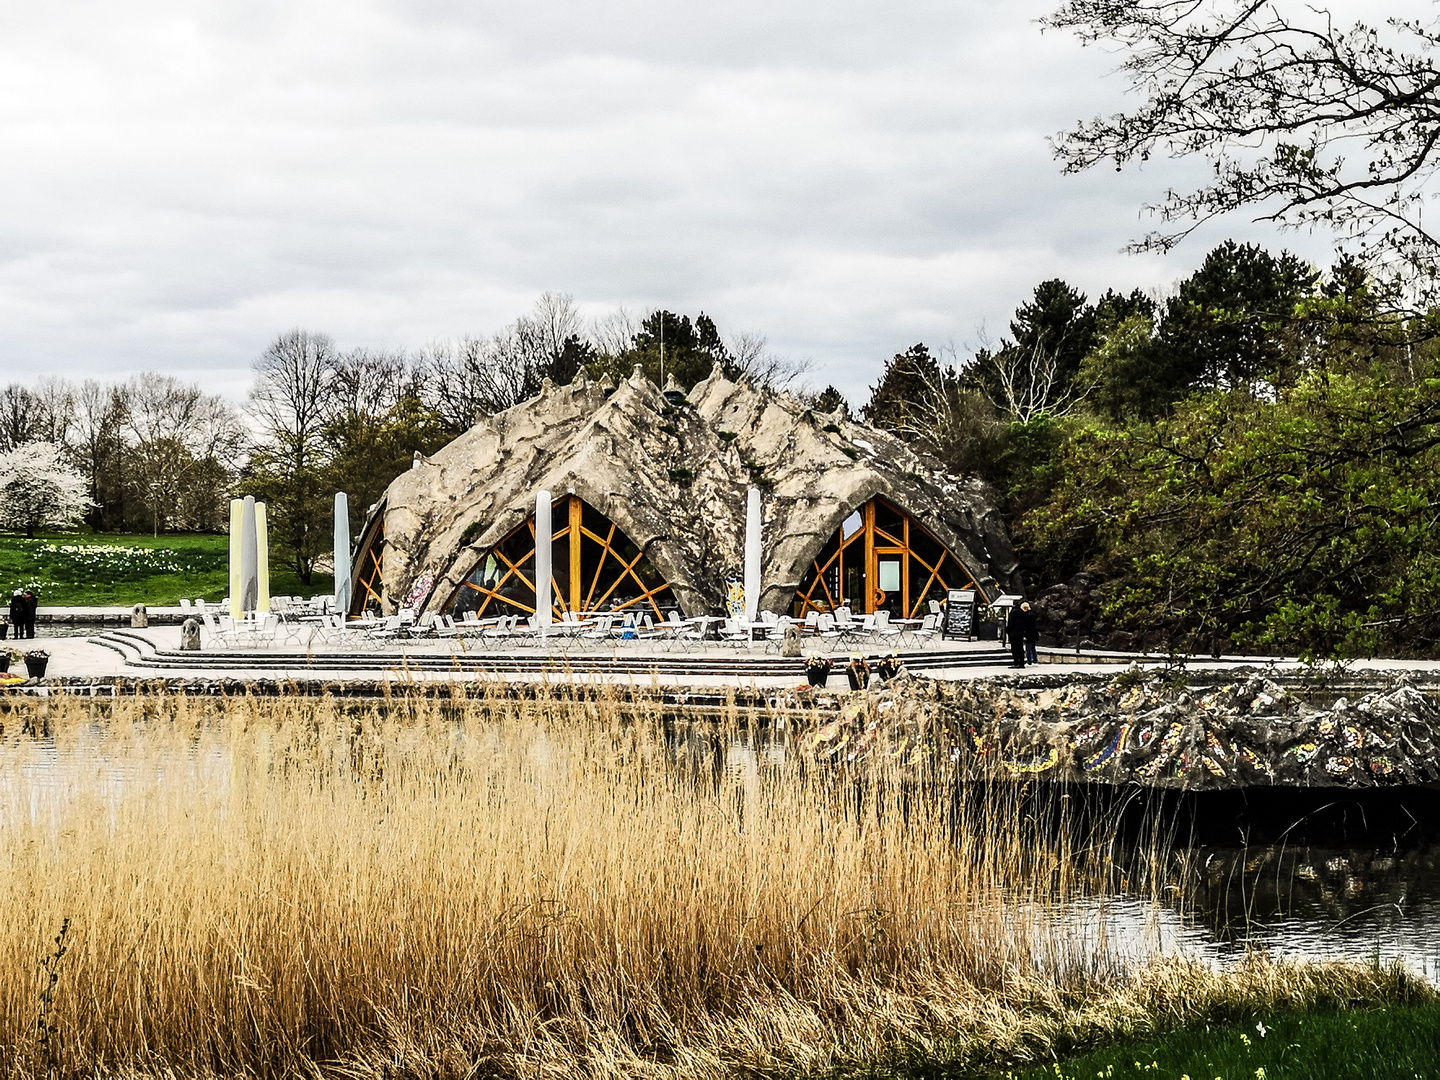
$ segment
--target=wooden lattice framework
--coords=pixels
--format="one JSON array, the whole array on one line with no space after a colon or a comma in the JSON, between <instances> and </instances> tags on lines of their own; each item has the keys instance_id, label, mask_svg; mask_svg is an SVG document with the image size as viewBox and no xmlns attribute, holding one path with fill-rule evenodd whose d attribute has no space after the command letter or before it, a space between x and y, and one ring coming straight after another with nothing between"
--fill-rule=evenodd
<instances>
[{"instance_id":1,"label":"wooden lattice framework","mask_svg":"<svg viewBox=\"0 0 1440 1080\"><path fill-rule=\"evenodd\" d=\"M553 613L647 609L657 617L676 605L672 590L646 557L614 523L576 496L568 495L554 502L552 515L552 583ZM485 553L447 603L446 610L456 615L473 609L480 616L503 614L534 614L536 600L534 579L536 539L534 514Z\"/></svg>"},{"instance_id":2,"label":"wooden lattice framework","mask_svg":"<svg viewBox=\"0 0 1440 1080\"><path fill-rule=\"evenodd\" d=\"M944 600L949 589L977 589L974 579L960 561L924 526L883 498L876 497L859 507L823 547L797 589L793 612L802 617L810 611L825 612L847 605L855 614L887 610L901 617L914 618L925 614L926 600ZM899 589L881 589L882 577L896 572L884 564L898 564Z\"/></svg>"},{"instance_id":3,"label":"wooden lattice framework","mask_svg":"<svg viewBox=\"0 0 1440 1080\"><path fill-rule=\"evenodd\" d=\"M383 571L383 558L384 540L383 513L377 515L369 536L365 537L361 546L363 552L354 583L350 612L354 614L381 607L384 586Z\"/></svg>"}]
</instances>

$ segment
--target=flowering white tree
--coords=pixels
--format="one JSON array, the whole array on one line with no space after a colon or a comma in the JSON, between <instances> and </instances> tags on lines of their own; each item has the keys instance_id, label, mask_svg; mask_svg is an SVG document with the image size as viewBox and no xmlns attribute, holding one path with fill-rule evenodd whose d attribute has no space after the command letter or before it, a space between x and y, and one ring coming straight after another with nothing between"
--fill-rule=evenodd
<instances>
[{"instance_id":1,"label":"flowering white tree","mask_svg":"<svg viewBox=\"0 0 1440 1080\"><path fill-rule=\"evenodd\" d=\"M37 527L64 528L76 526L93 503L88 497L86 479L67 464L58 445L50 442L38 441L23 444L0 456L0 528L16 531L23 530L28 538L33 538Z\"/></svg>"}]
</instances>

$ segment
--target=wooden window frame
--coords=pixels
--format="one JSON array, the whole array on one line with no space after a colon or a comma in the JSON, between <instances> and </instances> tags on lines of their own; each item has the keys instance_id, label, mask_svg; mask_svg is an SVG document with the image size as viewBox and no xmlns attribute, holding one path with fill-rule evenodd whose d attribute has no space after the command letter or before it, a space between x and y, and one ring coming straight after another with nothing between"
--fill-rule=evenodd
<instances>
[{"instance_id":1,"label":"wooden window frame","mask_svg":"<svg viewBox=\"0 0 1440 1080\"><path fill-rule=\"evenodd\" d=\"M358 587L351 604L352 614L367 610L372 600L376 607L381 606L384 588L383 567L383 551L385 538L382 514L366 544L356 579Z\"/></svg>"},{"instance_id":2,"label":"wooden window frame","mask_svg":"<svg viewBox=\"0 0 1440 1080\"><path fill-rule=\"evenodd\" d=\"M591 506L592 511L608 525L604 536L583 525L583 516L586 505L578 496L568 495L555 500L552 506L552 521L561 520L565 523L552 532L552 542L567 538L577 538L569 544L569 591L560 589L552 573L553 613L559 615L568 612L589 612L604 604L627 580L639 590L635 598L613 611L624 611L648 604L654 615L661 618L659 599L662 593L672 592L670 583L662 578L659 586L648 587L635 570L647 556L618 527L616 523ZM444 606L449 612L467 588L483 595L476 616L483 617L491 603L501 603L534 615L535 606L500 594L500 588L517 576L534 595L535 518L532 513L524 523L509 532L484 553ZM587 537L600 546L601 553L587 590L582 581L581 539ZM492 556L506 569L492 587L476 585L468 579ZM500 550L526 530L531 540L527 552L514 562ZM636 554L627 560L613 544L618 536L637 548ZM611 560L620 570L604 592L596 596Z\"/></svg>"},{"instance_id":3,"label":"wooden window frame","mask_svg":"<svg viewBox=\"0 0 1440 1080\"><path fill-rule=\"evenodd\" d=\"M979 589L973 577L947 545L905 511L890 501L876 495L857 509L862 519L861 526L848 538L843 536L844 522L836 531L839 541L835 551L822 564L818 557L813 561L807 588L805 578L795 593L796 614L802 618L810 611L831 611L848 604L858 615L872 613L889 599L878 587L879 560L883 557L901 556L901 617L915 619L925 598L936 583L943 589ZM853 560L862 561L865 597L846 596L845 570ZM916 530L942 551L933 566L911 547L912 530ZM882 505L901 519L900 536L876 526L876 505ZM911 598L911 562L928 572L924 586ZM832 567L836 568L837 595L832 594L826 576Z\"/></svg>"}]
</instances>

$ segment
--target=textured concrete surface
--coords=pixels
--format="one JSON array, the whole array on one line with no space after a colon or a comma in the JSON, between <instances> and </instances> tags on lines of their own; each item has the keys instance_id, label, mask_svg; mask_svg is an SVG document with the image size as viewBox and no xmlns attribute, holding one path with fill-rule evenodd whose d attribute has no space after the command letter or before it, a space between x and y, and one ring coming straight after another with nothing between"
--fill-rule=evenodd
<instances>
[{"instance_id":1,"label":"textured concrete surface","mask_svg":"<svg viewBox=\"0 0 1440 1080\"><path fill-rule=\"evenodd\" d=\"M385 540L383 567L387 600L402 601L425 570L435 575L428 607L443 606L486 551L529 517L537 490L576 495L617 524L670 584L684 613L709 614L723 607L726 572L742 568L743 518L747 487L763 488L763 610L787 611L800 580L816 554L853 510L875 495L885 496L924 523L962 562L989 597L1017 587L1017 563L1001 519L978 481L949 476L904 440L836 414L816 414L793 397L731 383L717 374L693 388L687 400L674 403L639 373L611 393L582 378L565 387L547 386L538 396L497 415L480 418L472 429L392 482L383 501Z\"/></svg>"}]
</instances>

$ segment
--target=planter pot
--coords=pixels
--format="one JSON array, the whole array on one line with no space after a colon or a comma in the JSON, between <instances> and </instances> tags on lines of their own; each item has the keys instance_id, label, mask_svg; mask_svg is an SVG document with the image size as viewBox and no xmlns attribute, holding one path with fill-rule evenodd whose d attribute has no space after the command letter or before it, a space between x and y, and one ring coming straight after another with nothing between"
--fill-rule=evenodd
<instances>
[{"instance_id":1,"label":"planter pot","mask_svg":"<svg viewBox=\"0 0 1440 1080\"><path fill-rule=\"evenodd\" d=\"M8 673L10 665L10 658L7 652L0 651L0 673Z\"/></svg>"},{"instance_id":2,"label":"planter pot","mask_svg":"<svg viewBox=\"0 0 1440 1080\"><path fill-rule=\"evenodd\" d=\"M869 672L865 670L858 670L847 667L846 674L851 690L862 690L868 688L869 676Z\"/></svg>"},{"instance_id":3,"label":"planter pot","mask_svg":"<svg viewBox=\"0 0 1440 1080\"><path fill-rule=\"evenodd\" d=\"M48 664L48 658L39 660L33 660L27 657L25 661L26 670L29 677L38 679L44 677Z\"/></svg>"},{"instance_id":4,"label":"planter pot","mask_svg":"<svg viewBox=\"0 0 1440 1080\"><path fill-rule=\"evenodd\" d=\"M815 687L824 687L827 683L830 672L827 670L813 670L807 669L806 674L807 680L809 685Z\"/></svg>"},{"instance_id":5,"label":"planter pot","mask_svg":"<svg viewBox=\"0 0 1440 1080\"><path fill-rule=\"evenodd\" d=\"M898 674L902 666L900 662L896 661L883 660L878 664L876 669L879 676L882 680L887 682Z\"/></svg>"}]
</instances>

